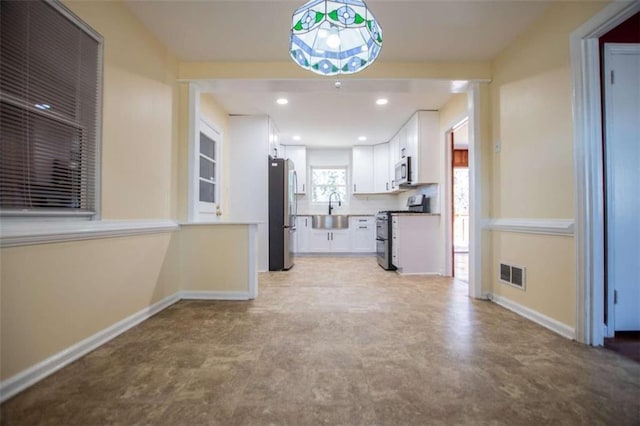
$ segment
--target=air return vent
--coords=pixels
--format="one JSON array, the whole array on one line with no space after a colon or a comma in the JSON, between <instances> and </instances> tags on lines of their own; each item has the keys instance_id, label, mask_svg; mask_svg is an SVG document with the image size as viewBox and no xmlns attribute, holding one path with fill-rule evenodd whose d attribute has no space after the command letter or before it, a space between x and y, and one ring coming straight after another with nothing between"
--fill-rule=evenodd
<instances>
[{"instance_id":1,"label":"air return vent","mask_svg":"<svg viewBox=\"0 0 640 426\"><path fill-rule=\"evenodd\" d=\"M506 264L501 262L499 266L499 277L500 281L504 282L515 287L525 290L525 268L518 266Z\"/></svg>"}]
</instances>

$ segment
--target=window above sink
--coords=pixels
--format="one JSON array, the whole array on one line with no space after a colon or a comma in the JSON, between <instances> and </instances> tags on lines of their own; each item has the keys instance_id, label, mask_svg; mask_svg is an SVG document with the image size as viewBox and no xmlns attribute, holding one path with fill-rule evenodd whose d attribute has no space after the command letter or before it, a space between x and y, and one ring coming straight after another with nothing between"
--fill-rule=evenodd
<instances>
[{"instance_id":1,"label":"window above sink","mask_svg":"<svg viewBox=\"0 0 640 426\"><path fill-rule=\"evenodd\" d=\"M311 186L311 201L314 203L328 203L330 195L334 192L338 194L343 205L348 201L347 192L347 167L324 167L311 167L311 176L310 180Z\"/></svg>"}]
</instances>

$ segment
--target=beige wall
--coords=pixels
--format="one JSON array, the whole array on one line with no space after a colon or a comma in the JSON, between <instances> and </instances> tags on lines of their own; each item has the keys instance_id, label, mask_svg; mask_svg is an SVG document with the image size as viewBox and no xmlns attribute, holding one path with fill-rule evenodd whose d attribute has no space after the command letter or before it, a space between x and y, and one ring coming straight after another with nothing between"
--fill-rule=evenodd
<instances>
[{"instance_id":1,"label":"beige wall","mask_svg":"<svg viewBox=\"0 0 640 426\"><path fill-rule=\"evenodd\" d=\"M177 142L177 111L174 107L175 85L178 67L177 61L159 41L138 22L125 6L118 2L98 2L64 1L66 5L96 30L104 37L104 82L103 105L102 172L102 218L107 219L130 219L169 218L174 217L177 203L175 157Z\"/></svg>"},{"instance_id":2,"label":"beige wall","mask_svg":"<svg viewBox=\"0 0 640 426\"><path fill-rule=\"evenodd\" d=\"M182 227L180 234L180 267L179 267L182 290L191 291L216 291L247 292L249 280L249 228L245 225L192 225Z\"/></svg>"},{"instance_id":3,"label":"beige wall","mask_svg":"<svg viewBox=\"0 0 640 426\"><path fill-rule=\"evenodd\" d=\"M2 292L0 321L2 338L0 376L4 380L178 291L178 271L176 259L177 240L174 233L28 246L2 249L0 253L2 265L1 274Z\"/></svg>"},{"instance_id":4,"label":"beige wall","mask_svg":"<svg viewBox=\"0 0 640 426\"><path fill-rule=\"evenodd\" d=\"M493 61L491 90L492 134L490 143L501 141L501 153L487 149L491 170L483 175L490 180L491 205L490 213L493 218L551 218L570 219L574 217L573 146L569 34L601 9L606 3L588 2L559 2L550 7L544 15ZM490 264L492 291L570 326L575 325L575 285L574 242L572 238L493 232L490 250ZM497 281L497 265L502 259L527 268L527 288L525 292L519 291Z\"/></svg>"},{"instance_id":5,"label":"beige wall","mask_svg":"<svg viewBox=\"0 0 640 426\"><path fill-rule=\"evenodd\" d=\"M440 112L439 117L441 133L443 134L447 131L460 120L464 118L468 115L468 97L466 93L462 93L458 94L454 94L444 106L438 111Z\"/></svg>"}]
</instances>

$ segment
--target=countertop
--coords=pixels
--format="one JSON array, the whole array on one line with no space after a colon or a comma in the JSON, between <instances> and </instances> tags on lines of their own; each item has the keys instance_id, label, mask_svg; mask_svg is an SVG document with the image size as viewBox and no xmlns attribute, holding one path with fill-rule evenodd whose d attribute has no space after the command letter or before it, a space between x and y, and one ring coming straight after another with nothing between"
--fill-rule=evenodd
<instances>
[{"instance_id":1,"label":"countertop","mask_svg":"<svg viewBox=\"0 0 640 426\"><path fill-rule=\"evenodd\" d=\"M374 216L377 214L375 213L349 213L345 214L341 213L335 213L335 212L331 214L333 215L340 216L349 216L347 217L356 216ZM299 213L295 216L306 216L323 215L327 215L327 213Z\"/></svg>"},{"instance_id":2,"label":"countertop","mask_svg":"<svg viewBox=\"0 0 640 426\"><path fill-rule=\"evenodd\" d=\"M395 213L391 213L391 215L408 216L440 216L440 213L429 213L411 212L393 212Z\"/></svg>"}]
</instances>

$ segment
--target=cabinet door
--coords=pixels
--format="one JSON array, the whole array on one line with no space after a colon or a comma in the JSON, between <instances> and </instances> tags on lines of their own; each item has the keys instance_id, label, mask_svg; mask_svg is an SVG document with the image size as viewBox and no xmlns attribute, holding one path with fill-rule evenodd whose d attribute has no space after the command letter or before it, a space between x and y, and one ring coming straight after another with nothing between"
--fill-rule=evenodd
<instances>
[{"instance_id":1,"label":"cabinet door","mask_svg":"<svg viewBox=\"0 0 640 426\"><path fill-rule=\"evenodd\" d=\"M363 193L373 193L373 146L354 146L352 149L352 190L354 194Z\"/></svg>"},{"instance_id":2,"label":"cabinet door","mask_svg":"<svg viewBox=\"0 0 640 426\"><path fill-rule=\"evenodd\" d=\"M395 182L395 164L400 160L399 149L399 134L396 134L389 143L389 172L390 186L389 184L390 191L397 190L398 186Z\"/></svg>"},{"instance_id":3,"label":"cabinet door","mask_svg":"<svg viewBox=\"0 0 640 426\"><path fill-rule=\"evenodd\" d=\"M296 194L305 194L307 186L306 177L307 175L306 170L307 166L306 161L306 146L298 146L290 145L286 147L286 158L292 160L294 164L297 177L297 183Z\"/></svg>"},{"instance_id":4,"label":"cabinet door","mask_svg":"<svg viewBox=\"0 0 640 426\"><path fill-rule=\"evenodd\" d=\"M404 152L407 157L411 157L412 162L411 173L411 182L417 182L418 177L417 173L422 154L420 153L418 144L419 142L419 136L418 115L414 114L404 126L405 132L405 150Z\"/></svg>"},{"instance_id":5,"label":"cabinet door","mask_svg":"<svg viewBox=\"0 0 640 426\"><path fill-rule=\"evenodd\" d=\"M350 247L349 234L349 230L334 230L336 229L330 231L331 252L348 252Z\"/></svg>"},{"instance_id":6,"label":"cabinet door","mask_svg":"<svg viewBox=\"0 0 640 426\"><path fill-rule=\"evenodd\" d=\"M376 251L375 240L375 220L367 218L352 217L349 225L351 233L351 251L356 252L367 253Z\"/></svg>"},{"instance_id":7,"label":"cabinet door","mask_svg":"<svg viewBox=\"0 0 640 426\"><path fill-rule=\"evenodd\" d=\"M373 169L374 177L374 192L379 193L384 193L391 190L389 159L389 143L386 143L377 145L373 146L374 165Z\"/></svg>"},{"instance_id":8,"label":"cabinet door","mask_svg":"<svg viewBox=\"0 0 640 426\"><path fill-rule=\"evenodd\" d=\"M273 120L269 119L269 154L275 158L284 158L284 155L282 154L279 142L279 133L277 129Z\"/></svg>"},{"instance_id":9,"label":"cabinet door","mask_svg":"<svg viewBox=\"0 0 640 426\"><path fill-rule=\"evenodd\" d=\"M312 230L308 234L309 238L308 242L309 252L327 252L331 251L331 239L330 231L324 230Z\"/></svg>"},{"instance_id":10,"label":"cabinet door","mask_svg":"<svg viewBox=\"0 0 640 426\"><path fill-rule=\"evenodd\" d=\"M422 183L439 183L441 178L441 172L443 161L443 150L444 144L440 141L439 120L439 113L436 111L421 111L418 113L419 119L419 135L416 144L420 161L414 162L417 166L415 169L416 174L415 178L415 182Z\"/></svg>"},{"instance_id":11,"label":"cabinet door","mask_svg":"<svg viewBox=\"0 0 640 426\"><path fill-rule=\"evenodd\" d=\"M406 124L398 131L398 144L396 157L400 159L404 158L408 156L407 152L408 138L408 129Z\"/></svg>"},{"instance_id":12,"label":"cabinet door","mask_svg":"<svg viewBox=\"0 0 640 426\"><path fill-rule=\"evenodd\" d=\"M309 252L309 233L311 229L311 218L308 216L298 216L296 219L296 250L294 252L302 253Z\"/></svg>"}]
</instances>

